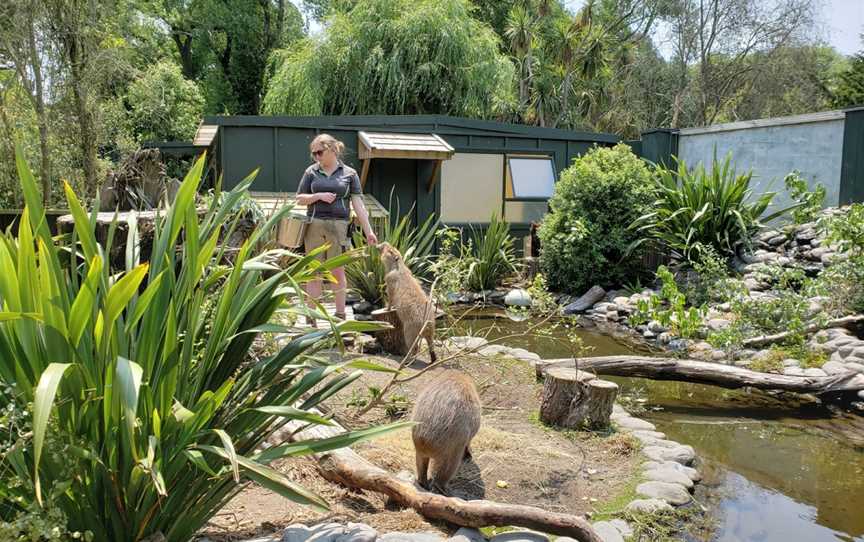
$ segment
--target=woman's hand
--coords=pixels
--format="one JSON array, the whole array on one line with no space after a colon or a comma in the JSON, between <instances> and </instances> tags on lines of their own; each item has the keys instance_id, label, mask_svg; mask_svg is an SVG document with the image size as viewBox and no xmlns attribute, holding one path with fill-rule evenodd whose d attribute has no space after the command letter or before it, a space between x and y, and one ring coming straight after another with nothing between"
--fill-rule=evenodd
<instances>
[{"instance_id":1,"label":"woman's hand","mask_svg":"<svg viewBox=\"0 0 864 542\"><path fill-rule=\"evenodd\" d=\"M337 194L330 192L323 192L321 193L316 193L318 201L322 201L328 204L333 203L337 197Z\"/></svg>"},{"instance_id":2,"label":"woman's hand","mask_svg":"<svg viewBox=\"0 0 864 542\"><path fill-rule=\"evenodd\" d=\"M366 234L366 240L368 245L377 245L378 241L377 237L373 231L369 230Z\"/></svg>"}]
</instances>

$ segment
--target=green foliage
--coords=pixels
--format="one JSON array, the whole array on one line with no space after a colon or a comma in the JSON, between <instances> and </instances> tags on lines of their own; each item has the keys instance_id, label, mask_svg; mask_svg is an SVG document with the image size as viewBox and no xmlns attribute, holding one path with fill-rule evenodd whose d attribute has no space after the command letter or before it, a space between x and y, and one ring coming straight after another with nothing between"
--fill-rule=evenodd
<instances>
[{"instance_id":1,"label":"green foliage","mask_svg":"<svg viewBox=\"0 0 864 542\"><path fill-rule=\"evenodd\" d=\"M694 250L697 245L710 246L723 256L733 255L737 246L749 243L752 234L760 228L763 222L783 215L787 210L782 210L767 216L763 216L774 197L774 192L767 192L755 197L750 187L751 173L737 175L732 167L730 154L721 163L714 159L709 173L701 163L691 172L683 160L677 160L677 170L659 167L653 179L654 202L650 205L650 210L633 223L633 227L643 236L634 246L638 245L647 240L655 240L667 248L676 259L686 262L694 261Z\"/></svg>"},{"instance_id":2,"label":"green foliage","mask_svg":"<svg viewBox=\"0 0 864 542\"><path fill-rule=\"evenodd\" d=\"M264 440L291 419L320 425L330 423L308 410L361 376L352 363L330 364L308 355L338 332L370 329L369 324L344 323L291 340L276 354L252 362L249 351L257 334L284 330L269 323L277 308L299 306L299 285L344 262L350 255L319 263L315 253L293 259L284 269L273 264L285 251L255 254L259 241L290 209L278 212L242 246L230 267L220 265L222 249L216 247L225 217L253 180L245 179L224 200L199 215L194 203L206 159L199 159L182 184L172 207L156 221L151 262L142 264L130 249L125 272L114 274L108 264L112 235L103 246L95 237L95 213L88 217L74 192L66 185L67 202L75 219L74 232L55 243L48 228L33 176L19 155L19 171L27 205L17 234L0 234L0 380L32 414L32 444L6 454L5 461L29 486L39 505L52 503L67 517L69 530L92 533L94 540L138 541L161 532L168 541L185 542L251 480L296 502L323 509L327 503L268 465L281 457L346 446L387 430L383 427L357 431L331 439L291 443L258 451Z\"/></svg>"},{"instance_id":3,"label":"green foliage","mask_svg":"<svg viewBox=\"0 0 864 542\"><path fill-rule=\"evenodd\" d=\"M690 305L701 306L713 301L722 301L721 297L728 289L730 281L729 269L726 260L720 256L712 246L696 245L694 252L694 260L692 264L692 274L688 274L687 280L683 284L682 289Z\"/></svg>"},{"instance_id":4,"label":"green foliage","mask_svg":"<svg viewBox=\"0 0 864 542\"><path fill-rule=\"evenodd\" d=\"M831 217L822 222L821 227L828 230L827 242L836 243L841 251L848 252L856 256L864 255L864 203L853 203L846 212Z\"/></svg>"},{"instance_id":5,"label":"green foliage","mask_svg":"<svg viewBox=\"0 0 864 542\"><path fill-rule=\"evenodd\" d=\"M808 348L803 344L794 344L785 346L774 345L768 350L766 354L755 358L749 366L750 369L762 372L782 373L784 368L783 360L790 359L794 359L798 361L801 368L820 368L828 359L824 353L815 351Z\"/></svg>"},{"instance_id":6,"label":"green foliage","mask_svg":"<svg viewBox=\"0 0 864 542\"><path fill-rule=\"evenodd\" d=\"M634 277L640 269L638 254L625 258L626 249L637 239L635 233L627 227L646 211L650 198L649 187L651 174L644 162L634 155L627 145L619 144L612 148L595 147L562 172L550 202L551 211L544 219L539 231L542 249L541 266L551 288L557 291L579 294L594 284L619 284Z\"/></svg>"},{"instance_id":7,"label":"green foliage","mask_svg":"<svg viewBox=\"0 0 864 542\"><path fill-rule=\"evenodd\" d=\"M516 258L514 248L514 240L510 233L508 223L493 214L487 227L482 229L471 227L468 243L461 247L461 258L466 264L466 278L465 287L471 291L477 291L490 290L496 287L502 280L511 276L516 272Z\"/></svg>"},{"instance_id":8,"label":"green foliage","mask_svg":"<svg viewBox=\"0 0 864 542\"><path fill-rule=\"evenodd\" d=\"M204 108L204 97L195 83L184 78L179 67L172 62L163 61L152 66L141 77L130 84L127 99L130 109L129 120L139 141L160 141L191 140L201 120Z\"/></svg>"},{"instance_id":9,"label":"green foliage","mask_svg":"<svg viewBox=\"0 0 864 542\"><path fill-rule=\"evenodd\" d=\"M841 108L857 106L864 104L864 52L859 52L852 57L848 67L836 76L835 87L832 92L833 96L833 103L834 107Z\"/></svg>"},{"instance_id":10,"label":"green foliage","mask_svg":"<svg viewBox=\"0 0 864 542\"><path fill-rule=\"evenodd\" d=\"M707 312L705 307L687 306L687 298L679 289L675 281L674 275L664 266L659 266L657 273L657 277L662 283L660 295L653 294L647 299L640 299L635 310L628 320L629 324L634 327L655 320L665 327L669 327L675 335L684 338L692 338L698 335L703 325L703 321Z\"/></svg>"},{"instance_id":11,"label":"green foliage","mask_svg":"<svg viewBox=\"0 0 864 542\"><path fill-rule=\"evenodd\" d=\"M784 368L783 361L788 358L786 351L774 345L766 354L751 361L749 368L755 371L769 373L782 373Z\"/></svg>"},{"instance_id":12,"label":"green foliage","mask_svg":"<svg viewBox=\"0 0 864 542\"><path fill-rule=\"evenodd\" d=\"M785 187L790 196L799 206L792 209L792 217L795 224L803 224L814 220L823 206L826 195L826 188L821 183L817 183L812 191L809 188L806 180L801 177L799 171L793 171L784 178Z\"/></svg>"},{"instance_id":13,"label":"green foliage","mask_svg":"<svg viewBox=\"0 0 864 542\"><path fill-rule=\"evenodd\" d=\"M388 224L382 237L379 241L388 243L399 251L406 265L417 278L424 278L428 272L430 256L434 248L436 230L439 224L432 214L418 228L412 224L413 208L399 220ZM354 232L353 241L355 247L362 250L362 256L353 260L345 267L346 277L351 288L366 301L377 306L382 305L386 297L385 286L386 271L381 260L379 247L367 245L365 237L361 232Z\"/></svg>"},{"instance_id":14,"label":"green foliage","mask_svg":"<svg viewBox=\"0 0 864 542\"><path fill-rule=\"evenodd\" d=\"M854 256L832 265L824 270L819 277L807 284L807 295L814 295L827 296L829 301L824 307L827 312L834 316L843 316L854 313L864 313L864 256Z\"/></svg>"},{"instance_id":15,"label":"green foliage","mask_svg":"<svg viewBox=\"0 0 864 542\"><path fill-rule=\"evenodd\" d=\"M461 231L454 228L442 228L437 233L439 245L439 253L437 257L432 263L430 268L435 277L436 287L434 293L437 304L444 306L450 302L449 294L461 292L464 288L465 276L465 263L460 256L462 251L461 246Z\"/></svg>"},{"instance_id":16,"label":"green foliage","mask_svg":"<svg viewBox=\"0 0 864 542\"><path fill-rule=\"evenodd\" d=\"M335 11L320 39L307 40L275 55L262 109L267 114L312 115L319 114L447 114L489 119L507 109L512 100L513 66L498 50L498 40L493 31L470 16L470 3L466 0L368 0L358 3L348 12Z\"/></svg>"}]
</instances>

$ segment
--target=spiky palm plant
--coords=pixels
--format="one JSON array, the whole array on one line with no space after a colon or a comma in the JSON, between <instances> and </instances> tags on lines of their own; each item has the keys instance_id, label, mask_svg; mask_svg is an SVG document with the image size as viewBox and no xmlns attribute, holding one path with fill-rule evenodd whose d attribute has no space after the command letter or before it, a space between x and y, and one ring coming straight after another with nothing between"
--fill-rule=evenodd
<instances>
[{"instance_id":1,"label":"spiky palm plant","mask_svg":"<svg viewBox=\"0 0 864 542\"><path fill-rule=\"evenodd\" d=\"M252 175L200 215L194 202L205 160L199 159L184 180L173 204L157 221L150 263L138 264L134 247L134 227L130 225L126 272L114 274L107 262L108 249L96 241L96 213L88 215L67 183L65 190L75 229L67 238L52 238L33 176L19 154L17 164L27 206L16 234L0 234L0 383L32 411L32 439L0 456L41 504L49 500L66 514L70 529L89 533L94 540L137 541L161 532L169 541L185 542L251 480L293 501L324 509L328 504L269 465L276 459L341 447L398 427L394 425L352 432L333 439L289 443L259 451L267 437L290 420L324 425L330 422L308 410L361 376L350 363L328 364L308 355L336 332L360 329L364 324L346 323L291 340L274 355L252 362L248 352L257 333L277 329L270 317L288 301L298 302L299 284L346 260L317 263L314 254L295 258L286 269L272 264L268 254L254 255L262 235L287 211L276 214L244 244L230 266L221 265L221 249L216 246L226 217L251 183ZM14 502L0 511L14 514Z\"/></svg>"}]
</instances>

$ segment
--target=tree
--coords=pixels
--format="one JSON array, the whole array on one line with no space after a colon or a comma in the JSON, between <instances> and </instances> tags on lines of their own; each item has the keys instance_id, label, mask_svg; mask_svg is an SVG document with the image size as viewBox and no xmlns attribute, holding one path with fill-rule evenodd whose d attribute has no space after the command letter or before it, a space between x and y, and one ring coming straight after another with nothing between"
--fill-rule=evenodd
<instances>
[{"instance_id":1,"label":"tree","mask_svg":"<svg viewBox=\"0 0 864 542\"><path fill-rule=\"evenodd\" d=\"M758 66L747 60L757 53L768 55L779 48L790 43L796 36L812 26L814 15L813 0L776 0L768 3L758 0L677 0L677 6L670 18L674 54L679 76L679 81L672 123L674 127L689 125L707 125L716 121L741 88L750 84L758 73ZM693 96L694 107L691 119L683 116L686 112L684 105L689 95ZM691 66L696 67L691 74Z\"/></svg>"},{"instance_id":2,"label":"tree","mask_svg":"<svg viewBox=\"0 0 864 542\"><path fill-rule=\"evenodd\" d=\"M849 107L859 105L864 105L864 51L861 51L851 57L849 66L839 74L836 79L836 87L833 92L832 102L835 107ZM864 42L864 34L862 34L862 42Z\"/></svg>"},{"instance_id":3,"label":"tree","mask_svg":"<svg viewBox=\"0 0 864 542\"><path fill-rule=\"evenodd\" d=\"M127 98L130 109L129 116L133 129L139 141L156 140L156 141L191 140L203 113L204 99L197 85L183 77L180 67L168 61L164 61L155 65L130 85Z\"/></svg>"},{"instance_id":4,"label":"tree","mask_svg":"<svg viewBox=\"0 0 864 542\"><path fill-rule=\"evenodd\" d=\"M25 91L36 114L38 125L41 158L39 172L44 204L48 202L51 191L51 161L49 147L49 122L46 104L46 90L44 82L45 47L45 30L41 25L44 21L43 4L36 0L27 0L20 3L11 2L3 4L0 8L0 18L6 22L0 28L0 58L11 65L17 76L20 85ZM4 116L4 125L9 126L9 119ZM4 85L4 94L8 85Z\"/></svg>"},{"instance_id":5,"label":"tree","mask_svg":"<svg viewBox=\"0 0 864 542\"><path fill-rule=\"evenodd\" d=\"M497 36L487 26L470 17L470 4L465 0L392 0L365 0L347 13L334 13L320 39L304 41L274 56L272 73L264 100L264 111L268 114L412 114L433 113L485 118L496 117L512 107L513 66L500 52Z\"/></svg>"}]
</instances>

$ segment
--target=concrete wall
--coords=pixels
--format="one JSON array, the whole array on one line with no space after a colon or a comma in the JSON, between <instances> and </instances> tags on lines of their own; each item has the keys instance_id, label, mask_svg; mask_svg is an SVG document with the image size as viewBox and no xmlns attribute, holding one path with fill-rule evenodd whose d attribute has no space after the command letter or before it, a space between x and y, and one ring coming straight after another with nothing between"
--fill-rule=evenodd
<instances>
[{"instance_id":1,"label":"concrete wall","mask_svg":"<svg viewBox=\"0 0 864 542\"><path fill-rule=\"evenodd\" d=\"M701 162L709 169L714 152L720 161L731 151L733 165L740 174L752 169L753 175L751 186L756 194L771 191L777 192L775 207L790 203L783 181L786 174L797 169L812 187L816 182L823 184L827 191L825 204L830 207L838 204L840 192L844 129L844 113L839 110L805 115L722 124L701 128L682 129L679 133L678 156L686 161L690 168Z\"/></svg>"}]
</instances>

